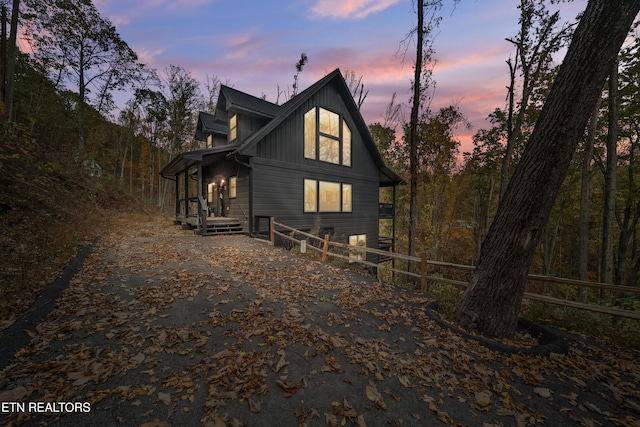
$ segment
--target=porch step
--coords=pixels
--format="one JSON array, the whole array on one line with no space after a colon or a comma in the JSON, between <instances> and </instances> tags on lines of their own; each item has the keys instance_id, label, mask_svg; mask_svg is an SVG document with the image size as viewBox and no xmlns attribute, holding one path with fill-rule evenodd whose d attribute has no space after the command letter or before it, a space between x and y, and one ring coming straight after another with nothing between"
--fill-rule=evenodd
<instances>
[{"instance_id":1,"label":"porch step","mask_svg":"<svg viewBox=\"0 0 640 427\"><path fill-rule=\"evenodd\" d=\"M207 219L207 223L206 227L201 234L204 235L218 235L241 234L244 232L243 226L239 220L234 218L216 218L212 219Z\"/></svg>"}]
</instances>

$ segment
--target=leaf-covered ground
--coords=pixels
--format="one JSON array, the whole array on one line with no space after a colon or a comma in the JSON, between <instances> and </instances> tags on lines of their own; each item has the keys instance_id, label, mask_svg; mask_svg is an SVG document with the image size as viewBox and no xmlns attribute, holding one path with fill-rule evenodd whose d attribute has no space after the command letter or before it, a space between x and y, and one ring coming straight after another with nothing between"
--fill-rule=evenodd
<instances>
[{"instance_id":1,"label":"leaf-covered ground","mask_svg":"<svg viewBox=\"0 0 640 427\"><path fill-rule=\"evenodd\" d=\"M0 374L0 402L91 402L91 412L43 414L22 412L0 413L0 425L240 426L350 426L412 426L417 425L522 426L547 425L640 426L640 369L636 353L575 337L567 355L553 354L549 357L501 354L438 325L427 313L428 295L397 289L243 236L201 237L174 227L167 218L151 218L143 224L122 222L118 230L100 240L47 319L28 331L32 341L12 356L12 362Z\"/></svg>"}]
</instances>

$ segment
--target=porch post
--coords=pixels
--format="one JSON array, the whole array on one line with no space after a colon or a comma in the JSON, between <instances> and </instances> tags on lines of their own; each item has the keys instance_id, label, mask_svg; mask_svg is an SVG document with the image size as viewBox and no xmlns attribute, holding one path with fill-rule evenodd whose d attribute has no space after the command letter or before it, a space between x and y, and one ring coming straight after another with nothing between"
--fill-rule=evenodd
<instances>
[{"instance_id":1,"label":"porch post","mask_svg":"<svg viewBox=\"0 0 640 427\"><path fill-rule=\"evenodd\" d=\"M394 184L392 195L393 200L392 223L392 250L395 254L396 250L396 190L397 186ZM395 277L396 258L392 256L392 279L396 278Z\"/></svg>"},{"instance_id":2,"label":"porch post","mask_svg":"<svg viewBox=\"0 0 640 427\"><path fill-rule=\"evenodd\" d=\"M190 214L189 209L189 190L188 192L189 186L189 171L187 168L184 172L184 194L185 200L184 198L185 208L185 218L188 218Z\"/></svg>"},{"instance_id":3,"label":"porch post","mask_svg":"<svg viewBox=\"0 0 640 427\"><path fill-rule=\"evenodd\" d=\"M179 176L177 173L175 176L174 192L175 196L175 213L176 219L179 217L180 211L179 188Z\"/></svg>"},{"instance_id":4,"label":"porch post","mask_svg":"<svg viewBox=\"0 0 640 427\"><path fill-rule=\"evenodd\" d=\"M197 186L198 208L198 222L200 230L200 234L203 235L206 233L207 221L206 202L203 196L204 191L203 188L202 162L197 162Z\"/></svg>"}]
</instances>

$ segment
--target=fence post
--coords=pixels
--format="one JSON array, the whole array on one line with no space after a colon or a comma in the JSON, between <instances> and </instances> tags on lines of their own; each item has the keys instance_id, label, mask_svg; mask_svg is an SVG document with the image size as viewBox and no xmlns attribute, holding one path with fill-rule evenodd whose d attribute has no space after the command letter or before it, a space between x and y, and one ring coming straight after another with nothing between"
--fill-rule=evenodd
<instances>
[{"instance_id":1,"label":"fence post","mask_svg":"<svg viewBox=\"0 0 640 427\"><path fill-rule=\"evenodd\" d=\"M421 291L423 292L427 292L429 287L428 286L428 282L427 278L428 274L428 262L429 253L427 252L422 252L420 253L421 263Z\"/></svg>"},{"instance_id":2,"label":"fence post","mask_svg":"<svg viewBox=\"0 0 640 427\"><path fill-rule=\"evenodd\" d=\"M324 264L327 260L329 244L329 234L325 234L324 241L324 243L322 255L322 261Z\"/></svg>"},{"instance_id":3,"label":"fence post","mask_svg":"<svg viewBox=\"0 0 640 427\"><path fill-rule=\"evenodd\" d=\"M275 244L274 222L274 218L272 215L269 219L269 228L270 242L273 244Z\"/></svg>"}]
</instances>

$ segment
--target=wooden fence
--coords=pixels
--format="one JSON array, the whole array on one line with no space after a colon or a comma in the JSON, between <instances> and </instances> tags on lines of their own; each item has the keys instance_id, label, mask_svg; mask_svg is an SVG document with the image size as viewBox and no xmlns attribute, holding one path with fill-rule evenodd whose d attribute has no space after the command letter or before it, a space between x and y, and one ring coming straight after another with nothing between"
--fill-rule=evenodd
<instances>
[{"instance_id":1,"label":"wooden fence","mask_svg":"<svg viewBox=\"0 0 640 427\"><path fill-rule=\"evenodd\" d=\"M300 246L306 250L317 251L321 256L322 262L326 262L329 256L372 267L384 269L420 280L420 290L424 292L429 291L430 283L434 282L450 284L462 289L468 287L468 282L433 275L435 268L445 268L471 272L476 267L430 260L427 253L421 253L419 257L410 256L382 250L350 245L338 242L331 241L328 234L323 238L298 230L277 222L271 217L269 221L269 240L275 244L275 237L278 236ZM637 320L640 320L640 312L573 301L525 291L524 298L537 301ZM581 288L589 288L612 293L640 294L640 288L621 286L531 274L527 277L531 281L569 285ZM369 253L390 258L416 263L416 273L394 268L388 265L373 263L359 257L332 252L329 248L340 248L351 254ZM303 236L299 240L294 236ZM317 246L306 242L315 242Z\"/></svg>"}]
</instances>

